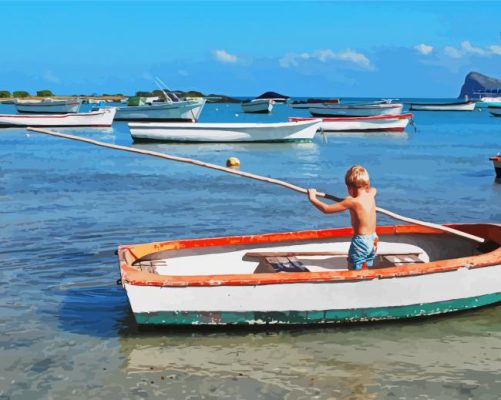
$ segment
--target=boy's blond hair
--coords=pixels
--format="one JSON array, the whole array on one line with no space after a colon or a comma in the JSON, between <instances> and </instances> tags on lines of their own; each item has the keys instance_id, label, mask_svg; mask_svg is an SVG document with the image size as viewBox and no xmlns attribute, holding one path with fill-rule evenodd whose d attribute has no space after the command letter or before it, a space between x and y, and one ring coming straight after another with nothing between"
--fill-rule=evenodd
<instances>
[{"instance_id":1,"label":"boy's blond hair","mask_svg":"<svg viewBox=\"0 0 501 400\"><path fill-rule=\"evenodd\" d=\"M370 180L369 175L366 169L360 165L355 165L348 170L345 176L345 180L346 186L359 189L362 188L370 188Z\"/></svg>"}]
</instances>

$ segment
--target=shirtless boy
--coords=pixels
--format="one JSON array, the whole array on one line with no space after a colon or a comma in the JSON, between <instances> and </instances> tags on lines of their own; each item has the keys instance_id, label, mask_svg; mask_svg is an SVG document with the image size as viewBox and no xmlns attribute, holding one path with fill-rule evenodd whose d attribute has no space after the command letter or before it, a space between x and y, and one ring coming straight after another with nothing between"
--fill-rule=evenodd
<instances>
[{"instance_id":1,"label":"shirtless boy","mask_svg":"<svg viewBox=\"0 0 501 400\"><path fill-rule=\"evenodd\" d=\"M348 258L349 268L357 270L373 266L373 262L376 255L378 238L375 232L376 228L376 205L375 200L376 192L376 188L371 188L369 175L365 168L359 165L355 165L348 170L345 176L345 181L349 195L339 203L327 204L317 199L315 189L308 189L308 196L311 203L321 211L325 213L334 213L349 210L354 233L348 253Z\"/></svg>"}]
</instances>

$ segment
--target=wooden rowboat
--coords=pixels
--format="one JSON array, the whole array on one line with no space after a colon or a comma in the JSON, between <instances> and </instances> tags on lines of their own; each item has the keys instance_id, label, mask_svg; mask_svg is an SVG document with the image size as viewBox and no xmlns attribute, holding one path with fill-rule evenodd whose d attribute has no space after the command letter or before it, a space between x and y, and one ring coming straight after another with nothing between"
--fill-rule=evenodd
<instances>
[{"instance_id":1,"label":"wooden rowboat","mask_svg":"<svg viewBox=\"0 0 501 400\"><path fill-rule=\"evenodd\" d=\"M135 142L149 142L153 141L172 142L192 142L205 143L216 142L220 143L227 142L274 142L297 141L311 141L320 125L320 119L314 119L310 121L271 123L190 123L129 123L130 134Z\"/></svg>"},{"instance_id":2,"label":"wooden rowboat","mask_svg":"<svg viewBox=\"0 0 501 400\"><path fill-rule=\"evenodd\" d=\"M496 176L497 178L501 178L501 155L496 155L498 156L491 157L490 160L493 161L494 169L495 167Z\"/></svg>"},{"instance_id":3,"label":"wooden rowboat","mask_svg":"<svg viewBox=\"0 0 501 400\"><path fill-rule=\"evenodd\" d=\"M322 129L327 132L403 132L412 118L413 114L401 114L399 115L386 115L367 117L322 118L321 130ZM311 118L300 118L290 117L289 121L300 121L311 120Z\"/></svg>"},{"instance_id":4,"label":"wooden rowboat","mask_svg":"<svg viewBox=\"0 0 501 400\"><path fill-rule=\"evenodd\" d=\"M409 103L409 111L472 111L475 109L476 101L460 101L462 102L442 103Z\"/></svg>"},{"instance_id":5,"label":"wooden rowboat","mask_svg":"<svg viewBox=\"0 0 501 400\"><path fill-rule=\"evenodd\" d=\"M117 109L113 107L99 109L94 111L84 113L56 114L19 115L15 114L0 114L0 128L11 127L24 127L28 126L33 127L108 127L112 125L116 110Z\"/></svg>"},{"instance_id":6,"label":"wooden rowboat","mask_svg":"<svg viewBox=\"0 0 501 400\"><path fill-rule=\"evenodd\" d=\"M319 324L370 321L421 317L472 309L501 302L501 225L483 224L453 225L455 229L483 237L488 241L477 248L477 243L430 228L415 226L383 226L376 229L380 239L375 268L357 271L347 269L346 255L353 230L348 228L158 242L138 245L121 245L118 249L122 287L126 290L132 311L138 324L168 325L216 325Z\"/></svg>"}]
</instances>

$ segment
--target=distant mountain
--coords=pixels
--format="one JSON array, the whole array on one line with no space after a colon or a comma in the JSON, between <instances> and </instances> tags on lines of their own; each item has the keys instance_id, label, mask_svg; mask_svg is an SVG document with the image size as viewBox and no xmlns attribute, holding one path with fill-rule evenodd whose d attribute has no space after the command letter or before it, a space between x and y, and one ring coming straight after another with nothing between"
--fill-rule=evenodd
<instances>
[{"instance_id":1,"label":"distant mountain","mask_svg":"<svg viewBox=\"0 0 501 400\"><path fill-rule=\"evenodd\" d=\"M270 91L266 92L255 98L258 99L280 99L285 100L289 99L289 96L285 96L275 92Z\"/></svg>"},{"instance_id":2,"label":"distant mountain","mask_svg":"<svg viewBox=\"0 0 501 400\"><path fill-rule=\"evenodd\" d=\"M461 89L459 97L463 99L466 95L471 98L479 96L476 92L495 89L501 89L501 80L487 76L477 72L469 72L465 78L465 81Z\"/></svg>"}]
</instances>

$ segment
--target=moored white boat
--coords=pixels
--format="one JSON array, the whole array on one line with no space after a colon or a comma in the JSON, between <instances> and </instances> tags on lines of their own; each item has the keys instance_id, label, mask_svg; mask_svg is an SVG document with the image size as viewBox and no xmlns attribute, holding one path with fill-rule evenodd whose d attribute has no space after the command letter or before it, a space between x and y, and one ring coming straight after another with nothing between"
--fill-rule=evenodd
<instances>
[{"instance_id":1,"label":"moored white boat","mask_svg":"<svg viewBox=\"0 0 501 400\"><path fill-rule=\"evenodd\" d=\"M314 117L361 117L383 115L397 115L402 113L403 108L403 104L394 103L362 103L358 104L354 103L355 104L332 104L310 108L309 111Z\"/></svg>"},{"instance_id":2,"label":"moored white boat","mask_svg":"<svg viewBox=\"0 0 501 400\"><path fill-rule=\"evenodd\" d=\"M490 158L490 159L493 163L496 175L497 178L501 178L501 154L497 154L499 155Z\"/></svg>"},{"instance_id":3,"label":"moored white boat","mask_svg":"<svg viewBox=\"0 0 501 400\"><path fill-rule=\"evenodd\" d=\"M411 114L402 114L398 115L387 115L367 117L349 117L327 118L322 119L321 129L327 132L403 132L411 120L413 115ZM300 118L290 117L289 121L301 121L310 120L313 118Z\"/></svg>"},{"instance_id":4,"label":"moored white boat","mask_svg":"<svg viewBox=\"0 0 501 400\"><path fill-rule=\"evenodd\" d=\"M26 126L35 127L107 127L112 125L116 110L114 107L108 107L89 112L82 113L35 115L3 114L0 115L0 127L24 127Z\"/></svg>"},{"instance_id":5,"label":"moored white boat","mask_svg":"<svg viewBox=\"0 0 501 400\"><path fill-rule=\"evenodd\" d=\"M205 99L194 100L171 102L156 102L149 104L138 106L119 107L117 111L116 120L131 121L179 121L194 122L198 120L206 101Z\"/></svg>"},{"instance_id":6,"label":"moored white boat","mask_svg":"<svg viewBox=\"0 0 501 400\"><path fill-rule=\"evenodd\" d=\"M380 239L374 268L356 271L348 270L346 258L352 232L351 228L170 241L136 245L119 246L118 253L122 285L125 289L137 323L161 325L245 325L350 323L356 322L421 317L472 309L501 302L501 225L473 224L469 225L453 225L457 229L482 237L490 242L491 247L477 247L477 243L428 228L417 226L384 226L376 228Z\"/></svg>"},{"instance_id":7,"label":"moored white boat","mask_svg":"<svg viewBox=\"0 0 501 400\"><path fill-rule=\"evenodd\" d=\"M132 139L136 142L147 142L151 141L174 142L273 142L296 141L311 141L320 125L321 120L311 120L313 121L272 123L194 123L190 124L184 123L128 123Z\"/></svg>"},{"instance_id":8,"label":"moored white boat","mask_svg":"<svg viewBox=\"0 0 501 400\"><path fill-rule=\"evenodd\" d=\"M242 110L246 113L268 113L272 112L274 101L269 99L255 99L241 103Z\"/></svg>"},{"instance_id":9,"label":"moored white boat","mask_svg":"<svg viewBox=\"0 0 501 400\"><path fill-rule=\"evenodd\" d=\"M499 106L490 106L488 107L488 111L494 116L498 117L501 116L501 105Z\"/></svg>"},{"instance_id":10,"label":"moored white boat","mask_svg":"<svg viewBox=\"0 0 501 400\"><path fill-rule=\"evenodd\" d=\"M497 106L501 107L501 97L483 97L478 101L476 103L476 108L486 108L492 106Z\"/></svg>"},{"instance_id":11,"label":"moored white boat","mask_svg":"<svg viewBox=\"0 0 501 400\"><path fill-rule=\"evenodd\" d=\"M78 99L68 100L59 100L45 99L41 101L17 101L15 105L17 112L22 113L37 113L44 114L55 113L59 114L64 113L78 113L83 100Z\"/></svg>"},{"instance_id":12,"label":"moored white boat","mask_svg":"<svg viewBox=\"0 0 501 400\"><path fill-rule=\"evenodd\" d=\"M409 103L409 110L412 111L472 111L475 109L476 101L460 101L462 102L440 103Z\"/></svg>"}]
</instances>

